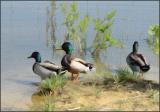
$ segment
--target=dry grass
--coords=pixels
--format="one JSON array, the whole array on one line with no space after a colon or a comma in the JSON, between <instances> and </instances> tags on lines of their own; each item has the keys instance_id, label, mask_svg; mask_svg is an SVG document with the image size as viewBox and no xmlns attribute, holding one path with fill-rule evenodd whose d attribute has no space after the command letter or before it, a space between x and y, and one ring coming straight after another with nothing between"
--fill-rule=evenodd
<instances>
[{"instance_id":1,"label":"dry grass","mask_svg":"<svg viewBox=\"0 0 160 112\"><path fill-rule=\"evenodd\" d=\"M125 82L117 83L112 79L108 79L107 83L89 82L85 82L83 81L78 83L74 83L70 81L69 80L65 86L64 85L64 90L62 94L59 96L60 95L54 96L50 96L51 98L50 99L54 105L54 110L70 110L68 111L75 110L79 110L83 111L90 110L100 110L121 111L141 111L159 111L159 85L148 81L130 82ZM41 96L33 95L32 99L36 105L41 103L44 102L47 96Z\"/></svg>"}]
</instances>

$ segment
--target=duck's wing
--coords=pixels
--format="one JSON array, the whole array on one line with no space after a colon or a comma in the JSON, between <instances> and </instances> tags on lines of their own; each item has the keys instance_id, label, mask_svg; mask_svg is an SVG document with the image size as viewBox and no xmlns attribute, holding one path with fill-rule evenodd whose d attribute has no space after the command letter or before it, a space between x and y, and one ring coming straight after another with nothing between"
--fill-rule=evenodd
<instances>
[{"instance_id":1,"label":"duck's wing","mask_svg":"<svg viewBox=\"0 0 160 112\"><path fill-rule=\"evenodd\" d=\"M90 71L95 71L95 67L94 69L93 64L89 63L88 63L82 59L78 58L75 58L71 60L71 62L70 66L71 70L76 71L74 72L86 73Z\"/></svg>"},{"instance_id":2,"label":"duck's wing","mask_svg":"<svg viewBox=\"0 0 160 112\"><path fill-rule=\"evenodd\" d=\"M56 75L57 73L57 72L46 68L43 66L39 64L41 63L36 63L33 65L33 69L34 73L35 73L41 77L41 79L44 79L50 77L52 75Z\"/></svg>"},{"instance_id":3,"label":"duck's wing","mask_svg":"<svg viewBox=\"0 0 160 112\"><path fill-rule=\"evenodd\" d=\"M74 58L71 60L78 62L79 62L85 65L87 62L79 58Z\"/></svg>"},{"instance_id":4,"label":"duck's wing","mask_svg":"<svg viewBox=\"0 0 160 112\"><path fill-rule=\"evenodd\" d=\"M48 60L42 61L45 63L49 63L55 65L56 65L56 64Z\"/></svg>"},{"instance_id":5,"label":"duck's wing","mask_svg":"<svg viewBox=\"0 0 160 112\"><path fill-rule=\"evenodd\" d=\"M147 62L145 58L142 54L137 54L137 55L145 64L146 66L147 64Z\"/></svg>"},{"instance_id":6,"label":"duck's wing","mask_svg":"<svg viewBox=\"0 0 160 112\"><path fill-rule=\"evenodd\" d=\"M61 67L47 60L38 64L41 64L39 65L47 69L51 70L56 71L60 69L61 69Z\"/></svg>"},{"instance_id":7,"label":"duck's wing","mask_svg":"<svg viewBox=\"0 0 160 112\"><path fill-rule=\"evenodd\" d=\"M86 61L79 58L75 58L72 60L80 63L88 67L91 67L92 69L93 65L93 64L86 62Z\"/></svg>"},{"instance_id":8,"label":"duck's wing","mask_svg":"<svg viewBox=\"0 0 160 112\"><path fill-rule=\"evenodd\" d=\"M130 54L129 56L130 64L135 64L140 66L144 66L145 64L145 62L137 55Z\"/></svg>"}]
</instances>

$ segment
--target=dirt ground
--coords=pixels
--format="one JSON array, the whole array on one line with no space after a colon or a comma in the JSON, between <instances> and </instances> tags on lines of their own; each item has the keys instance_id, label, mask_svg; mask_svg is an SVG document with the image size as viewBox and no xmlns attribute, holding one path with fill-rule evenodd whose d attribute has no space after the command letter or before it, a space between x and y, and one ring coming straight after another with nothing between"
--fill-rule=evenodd
<instances>
[{"instance_id":1,"label":"dirt ground","mask_svg":"<svg viewBox=\"0 0 160 112\"><path fill-rule=\"evenodd\" d=\"M79 111L89 110L96 111L159 111L159 84L150 83L149 81L133 82L126 82L116 83L112 80L108 80L106 84L97 83L89 82L74 82L68 81L60 95L56 94L49 96L38 95L36 94L32 96L32 110L34 106L37 109L39 109L38 105L41 105L47 98L47 101L54 105L54 110L67 110L72 111L70 110Z\"/></svg>"}]
</instances>

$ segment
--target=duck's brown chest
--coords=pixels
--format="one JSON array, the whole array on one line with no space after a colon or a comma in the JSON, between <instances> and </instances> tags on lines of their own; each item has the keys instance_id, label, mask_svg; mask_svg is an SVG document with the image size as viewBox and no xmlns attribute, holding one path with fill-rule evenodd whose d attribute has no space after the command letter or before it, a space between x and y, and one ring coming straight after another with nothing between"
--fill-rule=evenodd
<instances>
[{"instance_id":1,"label":"duck's brown chest","mask_svg":"<svg viewBox=\"0 0 160 112\"><path fill-rule=\"evenodd\" d=\"M69 69L70 68L71 58L72 56L68 54L67 54L64 56L63 57L61 61L61 65L66 68Z\"/></svg>"}]
</instances>

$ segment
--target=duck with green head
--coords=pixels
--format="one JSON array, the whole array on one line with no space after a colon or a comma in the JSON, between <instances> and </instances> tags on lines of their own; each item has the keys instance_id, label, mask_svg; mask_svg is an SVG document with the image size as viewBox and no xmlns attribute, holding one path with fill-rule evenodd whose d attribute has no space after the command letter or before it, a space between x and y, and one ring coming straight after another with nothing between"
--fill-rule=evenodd
<instances>
[{"instance_id":1,"label":"duck with green head","mask_svg":"<svg viewBox=\"0 0 160 112\"><path fill-rule=\"evenodd\" d=\"M77 58L72 55L73 47L71 43L69 42L64 42L61 47L62 47L62 50L64 50L66 54L64 55L61 61L61 65L72 74L71 78L72 80L74 79L78 79L79 73L86 73L90 71L95 70L95 67L94 69L93 64L89 63L88 63L85 61L79 58ZM75 74L76 74L76 77L72 76Z\"/></svg>"},{"instance_id":2,"label":"duck with green head","mask_svg":"<svg viewBox=\"0 0 160 112\"><path fill-rule=\"evenodd\" d=\"M41 60L41 56L39 52L36 51L32 53L31 56L27 57L29 58L33 58L35 59L35 63L34 63L32 68L34 73L40 76L42 80L48 78L52 76L50 75L64 74L65 72L65 70L61 67L60 67L57 65L47 60L42 62Z\"/></svg>"},{"instance_id":3,"label":"duck with green head","mask_svg":"<svg viewBox=\"0 0 160 112\"><path fill-rule=\"evenodd\" d=\"M135 41L133 45L133 49L131 53L128 55L126 59L127 63L133 72L133 73L136 72L142 73L146 72L150 69L150 65L148 65L145 58L142 54L138 53L138 49L139 45L138 41Z\"/></svg>"}]
</instances>

